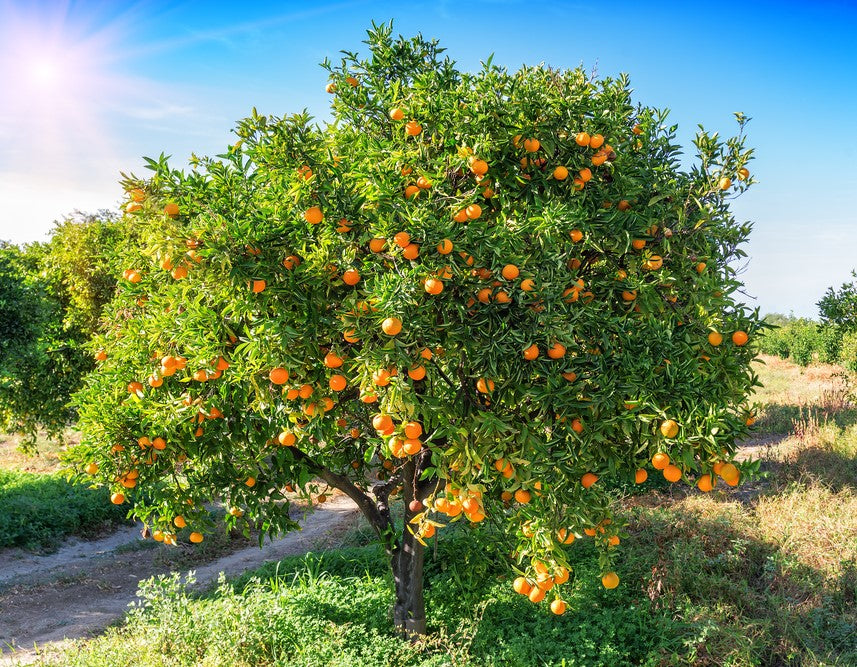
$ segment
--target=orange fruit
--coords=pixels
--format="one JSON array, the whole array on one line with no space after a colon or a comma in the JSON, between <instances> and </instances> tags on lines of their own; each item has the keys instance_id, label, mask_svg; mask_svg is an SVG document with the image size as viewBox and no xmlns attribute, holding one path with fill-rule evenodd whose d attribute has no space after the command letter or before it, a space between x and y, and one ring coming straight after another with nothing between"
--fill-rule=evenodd
<instances>
[{"instance_id":1,"label":"orange fruit","mask_svg":"<svg viewBox=\"0 0 857 667\"><path fill-rule=\"evenodd\" d=\"M603 135L599 134L595 134L591 136L588 144L590 148L594 149L598 149L603 145L604 139Z\"/></svg>"},{"instance_id":2,"label":"orange fruit","mask_svg":"<svg viewBox=\"0 0 857 667\"><path fill-rule=\"evenodd\" d=\"M585 186L585 182L582 179L578 178L574 178L573 181L573 186L574 190L578 191L582 190Z\"/></svg>"},{"instance_id":3,"label":"orange fruit","mask_svg":"<svg viewBox=\"0 0 857 667\"><path fill-rule=\"evenodd\" d=\"M390 119L396 121L402 120L404 117L404 111L400 108L394 108L390 110L389 115Z\"/></svg>"},{"instance_id":4,"label":"orange fruit","mask_svg":"<svg viewBox=\"0 0 857 667\"><path fill-rule=\"evenodd\" d=\"M539 355L539 349L536 344L532 344L523 351L523 355L526 360L535 360Z\"/></svg>"},{"instance_id":5,"label":"orange fruit","mask_svg":"<svg viewBox=\"0 0 857 667\"><path fill-rule=\"evenodd\" d=\"M541 145L539 140L534 138L525 139L523 143L525 151L532 153L537 152L540 148Z\"/></svg>"},{"instance_id":6,"label":"orange fruit","mask_svg":"<svg viewBox=\"0 0 857 667\"><path fill-rule=\"evenodd\" d=\"M575 137L575 142L580 146L588 146L591 138L589 134L585 132L579 132Z\"/></svg>"},{"instance_id":7,"label":"orange fruit","mask_svg":"<svg viewBox=\"0 0 857 667\"><path fill-rule=\"evenodd\" d=\"M334 353L329 351L324 358L324 365L329 368L340 368L343 364L343 359Z\"/></svg>"},{"instance_id":8,"label":"orange fruit","mask_svg":"<svg viewBox=\"0 0 857 667\"><path fill-rule=\"evenodd\" d=\"M280 445L284 446L289 447L294 445L296 441L296 436L291 432L287 431L283 431L279 433L279 434L277 439Z\"/></svg>"},{"instance_id":9,"label":"orange fruit","mask_svg":"<svg viewBox=\"0 0 857 667\"><path fill-rule=\"evenodd\" d=\"M143 208L141 204L134 202L129 202L124 209L128 213L135 213L139 211Z\"/></svg>"},{"instance_id":10,"label":"orange fruit","mask_svg":"<svg viewBox=\"0 0 857 667\"><path fill-rule=\"evenodd\" d=\"M529 600L534 603L541 602L544 598L546 594L545 591L537 586L533 586L528 595Z\"/></svg>"},{"instance_id":11,"label":"orange fruit","mask_svg":"<svg viewBox=\"0 0 857 667\"><path fill-rule=\"evenodd\" d=\"M152 446L154 449L162 451L166 448L166 444L165 440L161 437L157 437L152 440Z\"/></svg>"},{"instance_id":12,"label":"orange fruit","mask_svg":"<svg viewBox=\"0 0 857 667\"><path fill-rule=\"evenodd\" d=\"M283 260L282 264L287 270L291 270L296 267L300 265L300 258L295 255L289 255Z\"/></svg>"},{"instance_id":13,"label":"orange fruit","mask_svg":"<svg viewBox=\"0 0 857 667\"><path fill-rule=\"evenodd\" d=\"M606 161L607 157L607 153L601 149L600 151L596 152L591 159L593 166L600 166Z\"/></svg>"},{"instance_id":14,"label":"orange fruit","mask_svg":"<svg viewBox=\"0 0 857 667\"><path fill-rule=\"evenodd\" d=\"M415 185L410 185L405 188L404 196L409 199L414 198L418 196L420 192L420 188Z\"/></svg>"},{"instance_id":15,"label":"orange fruit","mask_svg":"<svg viewBox=\"0 0 857 667\"><path fill-rule=\"evenodd\" d=\"M347 385L347 381L345 377L339 374L335 374L330 377L329 382L329 386L332 391L342 391Z\"/></svg>"},{"instance_id":16,"label":"orange fruit","mask_svg":"<svg viewBox=\"0 0 857 667\"><path fill-rule=\"evenodd\" d=\"M405 259L412 260L416 259L419 255L419 245L413 243L409 243L403 250L403 256Z\"/></svg>"},{"instance_id":17,"label":"orange fruit","mask_svg":"<svg viewBox=\"0 0 857 667\"><path fill-rule=\"evenodd\" d=\"M410 136L415 136L419 135L422 131L422 126L417 122L412 120L407 123L405 127L406 133Z\"/></svg>"},{"instance_id":18,"label":"orange fruit","mask_svg":"<svg viewBox=\"0 0 857 667\"><path fill-rule=\"evenodd\" d=\"M440 254L445 255L450 254L453 249L453 243L448 239L443 239L437 246L437 250Z\"/></svg>"},{"instance_id":19,"label":"orange fruit","mask_svg":"<svg viewBox=\"0 0 857 667\"><path fill-rule=\"evenodd\" d=\"M576 243L582 240L584 235L582 231L578 229L574 229L570 231L570 236L573 242Z\"/></svg>"},{"instance_id":20,"label":"orange fruit","mask_svg":"<svg viewBox=\"0 0 857 667\"><path fill-rule=\"evenodd\" d=\"M166 215L173 217L177 216L179 213L179 207L177 203L173 202L168 202L165 206L163 210Z\"/></svg>"},{"instance_id":21,"label":"orange fruit","mask_svg":"<svg viewBox=\"0 0 857 667\"><path fill-rule=\"evenodd\" d=\"M472 204L466 207L465 212L468 219L474 220L480 217L482 213L482 209L480 205L476 204Z\"/></svg>"},{"instance_id":22,"label":"orange fruit","mask_svg":"<svg viewBox=\"0 0 857 667\"><path fill-rule=\"evenodd\" d=\"M560 615L564 614L567 608L567 604L564 600L557 598L551 602L550 607L551 612L556 615Z\"/></svg>"},{"instance_id":23,"label":"orange fruit","mask_svg":"<svg viewBox=\"0 0 857 667\"><path fill-rule=\"evenodd\" d=\"M352 330L348 330L343 333L343 337L346 342L351 343L356 343L360 341L360 338L356 336L356 331Z\"/></svg>"},{"instance_id":24,"label":"orange fruit","mask_svg":"<svg viewBox=\"0 0 857 667\"><path fill-rule=\"evenodd\" d=\"M513 590L517 593L523 595L528 595L532 588L532 586L525 577L517 577L513 582Z\"/></svg>"},{"instance_id":25,"label":"orange fruit","mask_svg":"<svg viewBox=\"0 0 857 667\"><path fill-rule=\"evenodd\" d=\"M383 433L387 432L392 433L394 429L393 418L389 415L379 413L374 416L372 422L374 428L378 431Z\"/></svg>"},{"instance_id":26,"label":"orange fruit","mask_svg":"<svg viewBox=\"0 0 857 667\"><path fill-rule=\"evenodd\" d=\"M125 503L125 496L121 493L118 492L111 494L110 499L113 504L119 505Z\"/></svg>"},{"instance_id":27,"label":"orange fruit","mask_svg":"<svg viewBox=\"0 0 857 667\"><path fill-rule=\"evenodd\" d=\"M252 293L260 293L266 289L266 280L252 280Z\"/></svg>"},{"instance_id":28,"label":"orange fruit","mask_svg":"<svg viewBox=\"0 0 857 667\"><path fill-rule=\"evenodd\" d=\"M502 268L501 274L504 278L508 280L512 280L516 279L519 275L519 271L518 267L512 264L507 264Z\"/></svg>"},{"instance_id":29,"label":"orange fruit","mask_svg":"<svg viewBox=\"0 0 857 667\"><path fill-rule=\"evenodd\" d=\"M748 169L744 168L740 168L737 173L739 181L740 180L745 180L750 177L749 176L750 174Z\"/></svg>"},{"instance_id":30,"label":"orange fruit","mask_svg":"<svg viewBox=\"0 0 857 667\"><path fill-rule=\"evenodd\" d=\"M620 200L620 201L617 206L618 209L622 211L626 211L630 209L631 208L630 203L626 200Z\"/></svg>"},{"instance_id":31,"label":"orange fruit","mask_svg":"<svg viewBox=\"0 0 857 667\"><path fill-rule=\"evenodd\" d=\"M728 483L731 480L736 480L739 478L740 474L737 468L734 464L730 463L726 463L722 465L717 473L722 479Z\"/></svg>"},{"instance_id":32,"label":"orange fruit","mask_svg":"<svg viewBox=\"0 0 857 667\"><path fill-rule=\"evenodd\" d=\"M573 419L571 425L572 430L579 434L584 430L583 423L578 419Z\"/></svg>"},{"instance_id":33,"label":"orange fruit","mask_svg":"<svg viewBox=\"0 0 857 667\"><path fill-rule=\"evenodd\" d=\"M670 458L667 454L662 452L658 452L652 457L651 461L654 468L658 470L664 470L670 463Z\"/></svg>"},{"instance_id":34,"label":"orange fruit","mask_svg":"<svg viewBox=\"0 0 857 667\"><path fill-rule=\"evenodd\" d=\"M731 187L732 183L731 179L727 177L723 177L719 180L718 185L719 189L723 190L727 190Z\"/></svg>"},{"instance_id":35,"label":"orange fruit","mask_svg":"<svg viewBox=\"0 0 857 667\"><path fill-rule=\"evenodd\" d=\"M708 342L713 346L719 346L722 342L723 338L721 334L715 331L711 331L708 335Z\"/></svg>"},{"instance_id":36,"label":"orange fruit","mask_svg":"<svg viewBox=\"0 0 857 667\"><path fill-rule=\"evenodd\" d=\"M660 431L663 436L667 438L675 438L678 433L679 429L678 425L675 421L670 419L662 422L660 426Z\"/></svg>"},{"instance_id":37,"label":"orange fruit","mask_svg":"<svg viewBox=\"0 0 857 667\"><path fill-rule=\"evenodd\" d=\"M530 502L531 498L530 492L524 489L519 489L514 492L514 497L517 502L521 504L526 504Z\"/></svg>"},{"instance_id":38,"label":"orange fruit","mask_svg":"<svg viewBox=\"0 0 857 667\"><path fill-rule=\"evenodd\" d=\"M520 288L524 291L529 292L535 290L535 282L531 279L528 278L521 281Z\"/></svg>"},{"instance_id":39,"label":"orange fruit","mask_svg":"<svg viewBox=\"0 0 857 667\"><path fill-rule=\"evenodd\" d=\"M373 372L372 377L373 383L378 386L385 386L389 385L390 381L391 375L389 371L385 369L379 369Z\"/></svg>"},{"instance_id":40,"label":"orange fruit","mask_svg":"<svg viewBox=\"0 0 857 667\"><path fill-rule=\"evenodd\" d=\"M201 533L197 532L191 532L189 536L190 542L195 543L201 543L205 537Z\"/></svg>"},{"instance_id":41,"label":"orange fruit","mask_svg":"<svg viewBox=\"0 0 857 667\"><path fill-rule=\"evenodd\" d=\"M383 251L385 247L386 243L386 238L373 238L369 243L369 248L371 252L375 253L379 253Z\"/></svg>"},{"instance_id":42,"label":"orange fruit","mask_svg":"<svg viewBox=\"0 0 857 667\"><path fill-rule=\"evenodd\" d=\"M359 272L355 269L348 269L343 273L342 280L346 285L353 286L357 284L360 280L360 276Z\"/></svg>"},{"instance_id":43,"label":"orange fruit","mask_svg":"<svg viewBox=\"0 0 857 667\"><path fill-rule=\"evenodd\" d=\"M424 366L420 365L415 365L410 367L408 371L408 375L412 380L419 381L425 378L426 374L426 370Z\"/></svg>"},{"instance_id":44,"label":"orange fruit","mask_svg":"<svg viewBox=\"0 0 857 667\"><path fill-rule=\"evenodd\" d=\"M618 575L614 572L609 572L602 576L602 585L607 589L615 589L618 585L620 581Z\"/></svg>"},{"instance_id":45,"label":"orange fruit","mask_svg":"<svg viewBox=\"0 0 857 667\"><path fill-rule=\"evenodd\" d=\"M481 176L487 173L488 169L488 165L486 161L481 159L473 159L470 163L470 169L473 173Z\"/></svg>"},{"instance_id":46,"label":"orange fruit","mask_svg":"<svg viewBox=\"0 0 857 667\"><path fill-rule=\"evenodd\" d=\"M98 473L99 467L96 463L90 462L85 468L85 472L90 475L94 475Z\"/></svg>"},{"instance_id":47,"label":"orange fruit","mask_svg":"<svg viewBox=\"0 0 857 667\"><path fill-rule=\"evenodd\" d=\"M323 219L323 214L319 206L314 206L307 209L304 213L304 217L307 222L311 224L319 224Z\"/></svg>"},{"instance_id":48,"label":"orange fruit","mask_svg":"<svg viewBox=\"0 0 857 667\"><path fill-rule=\"evenodd\" d=\"M562 377L567 381L572 382L576 380L578 375L574 372L564 372L560 374L562 375Z\"/></svg>"},{"instance_id":49,"label":"orange fruit","mask_svg":"<svg viewBox=\"0 0 857 667\"><path fill-rule=\"evenodd\" d=\"M716 477L712 474L701 475L697 482L697 486L700 491L705 492L709 492L713 489L716 484Z\"/></svg>"},{"instance_id":50,"label":"orange fruit","mask_svg":"<svg viewBox=\"0 0 857 667\"><path fill-rule=\"evenodd\" d=\"M553 174L554 179L561 181L565 180L568 176L569 173L567 167L559 165L554 169Z\"/></svg>"},{"instance_id":51,"label":"orange fruit","mask_svg":"<svg viewBox=\"0 0 857 667\"><path fill-rule=\"evenodd\" d=\"M358 86L358 81L355 77L351 76L347 76L349 77L346 77L346 81L350 86L354 87Z\"/></svg>"},{"instance_id":52,"label":"orange fruit","mask_svg":"<svg viewBox=\"0 0 857 667\"><path fill-rule=\"evenodd\" d=\"M557 540L562 544L571 544L574 542L575 538L574 532L566 528L562 528L557 531ZM556 582L559 583L564 583L562 582Z\"/></svg>"},{"instance_id":53,"label":"orange fruit","mask_svg":"<svg viewBox=\"0 0 857 667\"><path fill-rule=\"evenodd\" d=\"M418 439L409 439L404 440L403 449L404 453L411 456L416 454L420 452L422 448L422 442Z\"/></svg>"},{"instance_id":54,"label":"orange fruit","mask_svg":"<svg viewBox=\"0 0 857 667\"><path fill-rule=\"evenodd\" d=\"M398 335L402 329L402 324L401 320L395 317L387 317L382 323L381 328L384 333L390 336Z\"/></svg>"},{"instance_id":55,"label":"orange fruit","mask_svg":"<svg viewBox=\"0 0 857 667\"><path fill-rule=\"evenodd\" d=\"M547 350L547 356L552 359L559 359L565 356L566 352L566 347L560 343L556 342Z\"/></svg>"},{"instance_id":56,"label":"orange fruit","mask_svg":"<svg viewBox=\"0 0 857 667\"><path fill-rule=\"evenodd\" d=\"M407 247L410 243L411 235L407 232L402 231L397 233L394 237L394 243L403 249Z\"/></svg>"},{"instance_id":57,"label":"orange fruit","mask_svg":"<svg viewBox=\"0 0 857 667\"><path fill-rule=\"evenodd\" d=\"M303 384L299 390L299 394L300 398L308 399L314 392L314 390L312 386L308 384Z\"/></svg>"},{"instance_id":58,"label":"orange fruit","mask_svg":"<svg viewBox=\"0 0 857 667\"><path fill-rule=\"evenodd\" d=\"M640 468L636 470L635 475L635 483L640 484L644 483L647 479L648 475L645 469Z\"/></svg>"},{"instance_id":59,"label":"orange fruit","mask_svg":"<svg viewBox=\"0 0 857 667\"><path fill-rule=\"evenodd\" d=\"M289 373L288 370L282 367L276 367L270 371L269 378L271 382L277 385L281 385L288 381L289 377Z\"/></svg>"},{"instance_id":60,"label":"orange fruit","mask_svg":"<svg viewBox=\"0 0 857 667\"><path fill-rule=\"evenodd\" d=\"M416 185L421 189L428 189L432 186L432 182L424 176L420 176L417 180Z\"/></svg>"},{"instance_id":61,"label":"orange fruit","mask_svg":"<svg viewBox=\"0 0 857 667\"><path fill-rule=\"evenodd\" d=\"M732 339L733 343L737 346L744 346L749 341L748 336L746 332L740 330L732 333Z\"/></svg>"},{"instance_id":62,"label":"orange fruit","mask_svg":"<svg viewBox=\"0 0 857 667\"><path fill-rule=\"evenodd\" d=\"M700 274L704 272L706 268L706 264L703 262L701 262L696 265L695 270Z\"/></svg>"},{"instance_id":63,"label":"orange fruit","mask_svg":"<svg viewBox=\"0 0 857 667\"><path fill-rule=\"evenodd\" d=\"M632 247L636 250L642 250L646 245L646 241L643 239L636 239L632 240Z\"/></svg>"},{"instance_id":64,"label":"orange fruit","mask_svg":"<svg viewBox=\"0 0 857 667\"><path fill-rule=\"evenodd\" d=\"M668 464L663 470L663 475L668 481L672 482L676 482L681 479L682 475L681 469L676 466L672 464Z\"/></svg>"},{"instance_id":65,"label":"orange fruit","mask_svg":"<svg viewBox=\"0 0 857 667\"><path fill-rule=\"evenodd\" d=\"M592 177L591 169L584 168L579 171L579 177L584 183L589 181Z\"/></svg>"},{"instance_id":66,"label":"orange fruit","mask_svg":"<svg viewBox=\"0 0 857 667\"><path fill-rule=\"evenodd\" d=\"M424 287L425 291L429 294L434 295L440 294L443 290L444 286L442 281L434 278L429 278L425 280Z\"/></svg>"},{"instance_id":67,"label":"orange fruit","mask_svg":"<svg viewBox=\"0 0 857 667\"><path fill-rule=\"evenodd\" d=\"M495 388L495 384L493 380L484 378L479 378L476 383L476 387L478 392L487 394L493 392Z\"/></svg>"},{"instance_id":68,"label":"orange fruit","mask_svg":"<svg viewBox=\"0 0 857 667\"><path fill-rule=\"evenodd\" d=\"M598 476L591 472L587 472L582 476L581 481L582 486L586 489L590 488L594 484L599 480Z\"/></svg>"},{"instance_id":69,"label":"orange fruit","mask_svg":"<svg viewBox=\"0 0 857 667\"><path fill-rule=\"evenodd\" d=\"M622 299L627 302L635 300L637 296L636 290L626 290L622 292Z\"/></svg>"}]
</instances>

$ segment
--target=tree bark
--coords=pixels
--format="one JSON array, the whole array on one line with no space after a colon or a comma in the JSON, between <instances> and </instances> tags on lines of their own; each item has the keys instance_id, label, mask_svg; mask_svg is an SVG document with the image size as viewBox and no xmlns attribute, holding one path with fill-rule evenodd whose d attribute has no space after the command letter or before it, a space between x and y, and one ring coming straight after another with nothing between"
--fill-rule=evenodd
<instances>
[{"instance_id":1,"label":"tree bark","mask_svg":"<svg viewBox=\"0 0 857 667\"><path fill-rule=\"evenodd\" d=\"M403 532L401 544L394 554L391 562L395 584L395 603L393 613L395 627L408 639L415 640L426 633L426 622L423 586L424 547L406 527Z\"/></svg>"}]
</instances>

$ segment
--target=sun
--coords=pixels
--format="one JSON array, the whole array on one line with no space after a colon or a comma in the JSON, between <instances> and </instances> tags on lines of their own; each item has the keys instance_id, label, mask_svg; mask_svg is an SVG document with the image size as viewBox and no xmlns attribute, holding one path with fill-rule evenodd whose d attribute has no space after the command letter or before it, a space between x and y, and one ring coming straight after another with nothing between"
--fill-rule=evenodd
<instances>
[{"instance_id":1,"label":"sun","mask_svg":"<svg viewBox=\"0 0 857 667\"><path fill-rule=\"evenodd\" d=\"M39 57L29 63L27 68L29 81L34 87L43 89L55 86L59 80L61 75L61 68L59 62L51 58Z\"/></svg>"}]
</instances>

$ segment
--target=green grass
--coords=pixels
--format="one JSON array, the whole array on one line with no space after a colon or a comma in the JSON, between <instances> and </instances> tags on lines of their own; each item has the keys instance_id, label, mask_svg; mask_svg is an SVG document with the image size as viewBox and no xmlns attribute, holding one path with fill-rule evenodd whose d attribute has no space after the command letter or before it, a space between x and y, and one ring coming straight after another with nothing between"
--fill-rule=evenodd
<instances>
[{"instance_id":1,"label":"green grass","mask_svg":"<svg viewBox=\"0 0 857 667\"><path fill-rule=\"evenodd\" d=\"M93 490L82 485L72 484L56 474L36 474L0 469L0 547L17 546L32 550L50 551L56 548L64 537L71 535L94 537L124 521L127 510L110 504L109 493L106 489Z\"/></svg>"}]
</instances>

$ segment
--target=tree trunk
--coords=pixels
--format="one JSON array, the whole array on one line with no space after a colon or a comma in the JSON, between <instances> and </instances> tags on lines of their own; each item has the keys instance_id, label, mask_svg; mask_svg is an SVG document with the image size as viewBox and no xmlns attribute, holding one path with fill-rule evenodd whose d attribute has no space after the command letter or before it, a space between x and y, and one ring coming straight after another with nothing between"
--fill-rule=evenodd
<instances>
[{"instance_id":1,"label":"tree trunk","mask_svg":"<svg viewBox=\"0 0 857 667\"><path fill-rule=\"evenodd\" d=\"M426 622L423 589L423 577L424 547L406 527L403 532L401 545L394 554L391 562L395 584L395 593L396 597L393 614L395 626L407 638L413 640L426 633Z\"/></svg>"}]
</instances>

